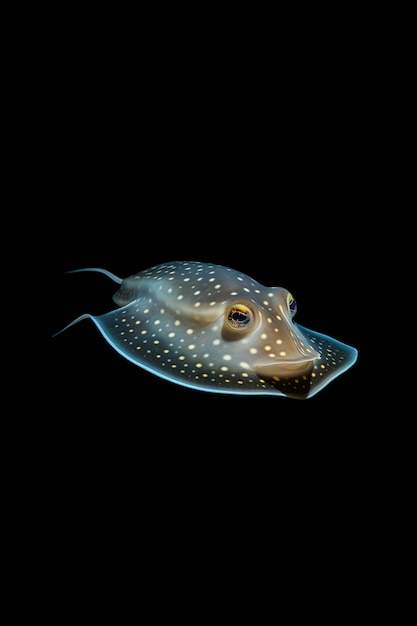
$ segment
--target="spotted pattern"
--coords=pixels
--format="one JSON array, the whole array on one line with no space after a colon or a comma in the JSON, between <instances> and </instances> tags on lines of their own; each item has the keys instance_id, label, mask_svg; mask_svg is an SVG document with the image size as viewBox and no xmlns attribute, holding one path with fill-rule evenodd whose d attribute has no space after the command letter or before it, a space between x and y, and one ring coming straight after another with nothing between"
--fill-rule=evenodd
<instances>
[{"instance_id":1,"label":"spotted pattern","mask_svg":"<svg viewBox=\"0 0 417 626\"><path fill-rule=\"evenodd\" d=\"M222 393L281 395L300 399L312 397L332 380L354 364L357 357L356 349L324 335L309 330L292 321L297 307L294 298L285 288L263 286L252 278L236 270L218 265L195 262L173 262L155 266L122 280L105 270L90 267L85 270L101 271L121 285L113 298L119 308L101 316L82 315L66 328L87 317L91 319L114 349L133 363L169 381L200 390Z\"/></svg>"}]
</instances>

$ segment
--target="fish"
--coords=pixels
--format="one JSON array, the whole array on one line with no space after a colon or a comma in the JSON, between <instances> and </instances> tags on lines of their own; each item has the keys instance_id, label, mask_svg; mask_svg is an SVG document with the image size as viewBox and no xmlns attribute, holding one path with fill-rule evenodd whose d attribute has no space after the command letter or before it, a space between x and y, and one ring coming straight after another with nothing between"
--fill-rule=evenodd
<instances>
[{"instance_id":1,"label":"fish","mask_svg":"<svg viewBox=\"0 0 417 626\"><path fill-rule=\"evenodd\" d=\"M72 270L67 273L86 272L101 272L120 286L112 298L117 308L101 315L82 314L54 335L63 332L84 319L91 319L106 341L123 357L135 365L167 381L199 391L231 394L274 395L297 399L311 399L332 381L355 364L359 350L329 336L307 329L294 321L297 305L295 298L286 288L264 286L245 273L222 265L192 261L177 261L158 264L123 279L103 268L93 267Z\"/></svg>"}]
</instances>

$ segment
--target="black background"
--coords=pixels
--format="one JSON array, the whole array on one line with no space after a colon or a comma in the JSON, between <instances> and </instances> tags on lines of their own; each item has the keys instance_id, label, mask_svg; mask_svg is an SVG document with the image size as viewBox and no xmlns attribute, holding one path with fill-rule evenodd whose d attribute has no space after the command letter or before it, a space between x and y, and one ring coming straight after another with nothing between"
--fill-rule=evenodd
<instances>
[{"instance_id":1,"label":"black background","mask_svg":"<svg viewBox=\"0 0 417 626\"><path fill-rule=\"evenodd\" d=\"M91 550L91 567L109 572L109 559L124 568L123 552L144 560L150 578L159 576L158 561L170 580L176 578L176 565L185 559L191 572L214 555L216 573L224 567L224 544L230 546L234 566L258 555L293 549L315 578L314 566L325 558L329 572L364 555L358 543L365 537L376 561L379 547L372 540L377 511L390 485L390 424L381 419L380 401L397 382L382 378L376 363L386 362L376 329L385 301L379 288L390 268L392 198L397 191L388 163L392 157L385 95L389 56L376 62L374 48L358 33L354 43L349 32L339 44L340 30L301 44L272 36L253 41L251 31L234 29L235 41L228 47L229 38L189 31L186 37L161 37L158 19L147 39L145 26L131 36L95 25L83 33L81 23L61 41L62 31L49 38L41 68L47 87L39 81L34 90L41 102L34 161L39 158L42 172L36 184L36 258L46 260L36 306L46 326L33 431L40 440L35 467L44 469L40 488L54 512L51 526L67 559L85 563L85 545ZM299 303L296 322L358 348L358 362L313 398L301 401L278 397L204 393L170 383L126 361L109 346L89 319L56 336L51 336L82 313L101 314L113 309L114 282L97 273L64 274L83 267L103 267L123 278L159 263L180 260L211 262L241 270L263 284L288 288ZM295 572L297 561L289 555L285 572Z\"/></svg>"}]
</instances>

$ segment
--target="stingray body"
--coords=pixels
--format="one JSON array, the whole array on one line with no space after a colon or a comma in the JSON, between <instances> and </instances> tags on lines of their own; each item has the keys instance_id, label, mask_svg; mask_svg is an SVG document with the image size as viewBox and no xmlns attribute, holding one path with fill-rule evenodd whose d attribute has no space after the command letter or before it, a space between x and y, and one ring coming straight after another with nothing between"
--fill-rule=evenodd
<instances>
[{"instance_id":1,"label":"stingray body","mask_svg":"<svg viewBox=\"0 0 417 626\"><path fill-rule=\"evenodd\" d=\"M266 287L247 275L233 269L213 264L183 261L159 264L122 280L105 269L89 268L74 271L97 271L103 273L120 285L113 298L118 308L100 316L84 314L65 327L63 331L83 319L90 318L111 346L129 361L166 380L191 388L210 392L234 394L268 394L300 399L311 398L355 363L358 354L356 349L330 337L307 329L294 322L296 303L290 292L283 287Z\"/></svg>"}]
</instances>

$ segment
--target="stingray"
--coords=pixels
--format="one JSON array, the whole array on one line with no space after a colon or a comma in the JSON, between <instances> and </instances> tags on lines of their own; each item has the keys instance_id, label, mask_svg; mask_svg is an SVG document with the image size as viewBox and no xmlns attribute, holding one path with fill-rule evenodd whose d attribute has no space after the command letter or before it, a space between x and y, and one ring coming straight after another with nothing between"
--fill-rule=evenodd
<instances>
[{"instance_id":1,"label":"stingray","mask_svg":"<svg viewBox=\"0 0 417 626\"><path fill-rule=\"evenodd\" d=\"M118 308L105 314L96 316L88 313L81 315L56 334L64 331L84 319L91 319L109 344L122 356L134 364L168 381L194 389L213 393L274 395L300 399L312 398L357 361L358 350L329 336L308 329L293 321L298 307L292 294L285 288L264 286L246 274L224 266L207 263L179 261L160 264L123 279L102 268L83 268L73 272L90 271L101 272L120 286L112 298Z\"/></svg>"}]
</instances>

